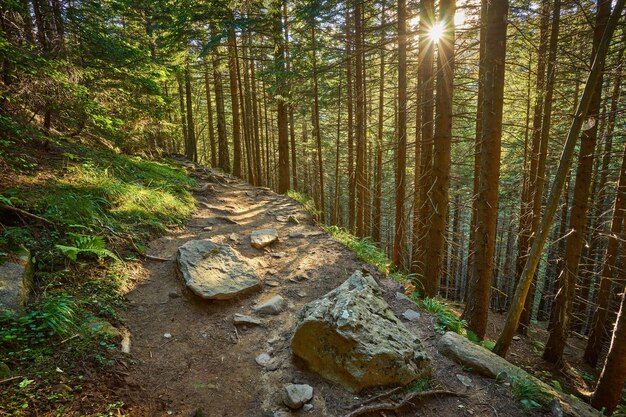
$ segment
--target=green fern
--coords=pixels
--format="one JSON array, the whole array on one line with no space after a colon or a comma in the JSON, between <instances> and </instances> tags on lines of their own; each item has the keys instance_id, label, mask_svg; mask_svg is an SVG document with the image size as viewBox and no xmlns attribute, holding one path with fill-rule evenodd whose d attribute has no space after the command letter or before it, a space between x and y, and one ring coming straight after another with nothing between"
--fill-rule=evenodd
<instances>
[{"instance_id":1,"label":"green fern","mask_svg":"<svg viewBox=\"0 0 626 417\"><path fill-rule=\"evenodd\" d=\"M106 244L101 236L85 235L70 233L72 240L72 245L55 245L69 260L76 262L79 254L91 254L100 258L108 257L118 261L120 259L112 252L106 248Z\"/></svg>"}]
</instances>

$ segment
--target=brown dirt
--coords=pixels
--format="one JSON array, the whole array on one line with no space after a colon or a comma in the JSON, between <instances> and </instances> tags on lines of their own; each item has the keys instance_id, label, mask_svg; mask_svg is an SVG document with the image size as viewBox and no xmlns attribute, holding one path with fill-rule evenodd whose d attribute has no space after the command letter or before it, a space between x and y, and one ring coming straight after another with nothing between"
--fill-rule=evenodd
<instances>
[{"instance_id":1,"label":"brown dirt","mask_svg":"<svg viewBox=\"0 0 626 417\"><path fill-rule=\"evenodd\" d=\"M343 416L354 405L385 389L372 389L357 396L320 378L291 356L289 345L294 326L295 314L302 305L326 293L341 283L357 268L369 269L382 286L388 303L398 315L407 308L417 309L413 304L394 295L403 288L370 266L358 260L353 252L324 233L298 203L269 191L232 180L226 185L214 185L214 190L198 197L197 210L184 229L151 242L148 254L171 259L166 262L146 261L136 287L128 294L129 306L125 319L131 334L131 352L120 372L126 377L117 384L116 393L126 403L125 414L132 416L192 416L200 408L207 416L248 417L272 416L280 410L284 415ZM431 398L396 415L409 416L527 416L511 396L508 386L465 372L461 367L438 354L434 345L440 336L433 330L434 316L423 312L420 320L406 324L423 342L432 361L433 388L451 390L467 395L462 397ZM209 302L199 300L185 289L176 273L175 250L186 241L199 238L228 243L251 261L264 281L261 291L231 301ZM278 293L288 300L289 307L279 315L263 319L263 326L236 329L232 322L234 313L251 314L254 303ZM313 411L290 413L281 403L282 385L290 382L308 383L314 387ZM254 229L275 228L279 233L279 241L266 251L253 250L248 236ZM255 362L255 357L264 351L271 354L276 370L261 369ZM464 374L472 379L473 387L465 389L456 374ZM296 225L282 220L291 213L301 221ZM302 232L305 238L288 238L291 232ZM163 336L167 333L173 335L169 340ZM226 222L224 216L237 223Z\"/></svg>"}]
</instances>

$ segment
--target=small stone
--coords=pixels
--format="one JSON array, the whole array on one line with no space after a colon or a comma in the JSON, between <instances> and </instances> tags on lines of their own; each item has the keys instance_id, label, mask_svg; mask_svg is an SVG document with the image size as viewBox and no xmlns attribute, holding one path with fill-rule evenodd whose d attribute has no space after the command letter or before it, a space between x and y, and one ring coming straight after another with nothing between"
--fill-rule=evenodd
<instances>
[{"instance_id":1,"label":"small stone","mask_svg":"<svg viewBox=\"0 0 626 417\"><path fill-rule=\"evenodd\" d=\"M233 323L236 325L261 325L261 320L253 317L236 313L233 318Z\"/></svg>"},{"instance_id":2,"label":"small stone","mask_svg":"<svg viewBox=\"0 0 626 417\"><path fill-rule=\"evenodd\" d=\"M172 334L170 333L166 333L162 336L167 339L168 339L172 338Z\"/></svg>"},{"instance_id":3,"label":"small stone","mask_svg":"<svg viewBox=\"0 0 626 417\"><path fill-rule=\"evenodd\" d=\"M285 307L286 303L283 297L279 295L275 295L275 296L253 308L254 311L258 314L264 315L266 314L275 315L280 313Z\"/></svg>"},{"instance_id":4,"label":"small stone","mask_svg":"<svg viewBox=\"0 0 626 417\"><path fill-rule=\"evenodd\" d=\"M461 374L456 374L457 379L467 388L469 388L473 386L473 384L471 378Z\"/></svg>"},{"instance_id":5,"label":"small stone","mask_svg":"<svg viewBox=\"0 0 626 417\"><path fill-rule=\"evenodd\" d=\"M402 317L409 321L414 321L420 318L421 316L421 314L411 309L407 309L406 311L402 313Z\"/></svg>"},{"instance_id":6,"label":"small stone","mask_svg":"<svg viewBox=\"0 0 626 417\"><path fill-rule=\"evenodd\" d=\"M516 336L513 337L513 340L516 341L517 341L521 340L521 337L516 335Z\"/></svg>"},{"instance_id":7,"label":"small stone","mask_svg":"<svg viewBox=\"0 0 626 417\"><path fill-rule=\"evenodd\" d=\"M312 411L314 407L313 404L304 404L303 409L306 412Z\"/></svg>"},{"instance_id":8,"label":"small stone","mask_svg":"<svg viewBox=\"0 0 626 417\"><path fill-rule=\"evenodd\" d=\"M283 223L286 223L288 220L288 218L284 216L278 215L280 216L276 216L276 221Z\"/></svg>"},{"instance_id":9,"label":"small stone","mask_svg":"<svg viewBox=\"0 0 626 417\"><path fill-rule=\"evenodd\" d=\"M404 300L408 301L413 302L413 300L403 293L399 292L396 292L396 299L400 300Z\"/></svg>"},{"instance_id":10,"label":"small stone","mask_svg":"<svg viewBox=\"0 0 626 417\"><path fill-rule=\"evenodd\" d=\"M300 298L304 298L306 297L306 293L302 291L298 291L297 294Z\"/></svg>"},{"instance_id":11,"label":"small stone","mask_svg":"<svg viewBox=\"0 0 626 417\"><path fill-rule=\"evenodd\" d=\"M180 298L181 295L177 293L173 292L170 292L168 295L169 298L173 299Z\"/></svg>"},{"instance_id":12,"label":"small stone","mask_svg":"<svg viewBox=\"0 0 626 417\"><path fill-rule=\"evenodd\" d=\"M310 401L313 397L313 389L310 385L304 384L288 384L284 386L284 392L283 401L289 408L294 409L298 409L302 407L306 402Z\"/></svg>"},{"instance_id":13,"label":"small stone","mask_svg":"<svg viewBox=\"0 0 626 417\"><path fill-rule=\"evenodd\" d=\"M279 282L272 280L268 280L270 281L265 281L266 284L271 287L278 287L280 285Z\"/></svg>"},{"instance_id":14,"label":"small stone","mask_svg":"<svg viewBox=\"0 0 626 417\"><path fill-rule=\"evenodd\" d=\"M262 249L275 242L278 240L278 232L274 229L262 229L252 232L251 237L251 245L256 249Z\"/></svg>"},{"instance_id":15,"label":"small stone","mask_svg":"<svg viewBox=\"0 0 626 417\"><path fill-rule=\"evenodd\" d=\"M285 253L283 252L274 252L270 255L274 258L279 259L284 257L285 255Z\"/></svg>"},{"instance_id":16,"label":"small stone","mask_svg":"<svg viewBox=\"0 0 626 417\"><path fill-rule=\"evenodd\" d=\"M290 238L303 238L305 237L304 233L298 232L292 232L288 234L289 239Z\"/></svg>"},{"instance_id":17,"label":"small stone","mask_svg":"<svg viewBox=\"0 0 626 417\"><path fill-rule=\"evenodd\" d=\"M212 231L213 229L213 227L211 226L206 226L205 228L204 226L202 230L205 231Z\"/></svg>"},{"instance_id":18,"label":"small stone","mask_svg":"<svg viewBox=\"0 0 626 417\"><path fill-rule=\"evenodd\" d=\"M271 360L271 358L269 354L264 352L265 353L262 353L255 358L256 363L261 366L264 367L268 365Z\"/></svg>"}]
</instances>

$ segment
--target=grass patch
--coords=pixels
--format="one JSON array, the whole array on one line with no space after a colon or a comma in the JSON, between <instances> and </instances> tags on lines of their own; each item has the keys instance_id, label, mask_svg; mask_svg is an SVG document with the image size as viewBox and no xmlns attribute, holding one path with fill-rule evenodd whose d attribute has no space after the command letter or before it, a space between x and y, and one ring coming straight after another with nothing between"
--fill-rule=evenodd
<instances>
[{"instance_id":1,"label":"grass patch","mask_svg":"<svg viewBox=\"0 0 626 417\"><path fill-rule=\"evenodd\" d=\"M120 260L135 257L119 255L133 250L127 237L132 237L140 247L141 240L161 233L171 226L179 226L193 211L196 203L188 189L197 185L182 168L166 161L151 161L119 154L107 149L92 148L77 144L63 143L65 152L60 160L38 166L39 175L0 191L1 201L53 221L55 227L35 221L27 226L17 217L6 217L0 225L0 254L9 259L19 249L25 247L30 250L34 272L33 293L25 314L0 313L0 379L18 377L0 385L0 413L17 416L36 415L63 415L70 412L74 398L81 398L84 385L94 383L85 375L105 373L121 356L119 345L121 336L119 330L124 325L119 315L125 306L124 295L129 287L132 264ZM84 415L113 415L123 404L99 404L94 400L93 409Z\"/></svg>"},{"instance_id":2,"label":"grass patch","mask_svg":"<svg viewBox=\"0 0 626 417\"><path fill-rule=\"evenodd\" d=\"M523 377L513 377L511 381L511 391L514 397L522 406L527 412L535 411L546 408L553 397L541 387L531 380Z\"/></svg>"},{"instance_id":3,"label":"grass patch","mask_svg":"<svg viewBox=\"0 0 626 417\"><path fill-rule=\"evenodd\" d=\"M116 154L112 151L79 147L76 154L65 152L65 168L59 173L61 178L53 178L41 186L30 188L17 188L6 190L2 193L13 200L15 204L55 222L66 226L79 225L91 228L101 227L105 225L119 231L142 234L163 230L165 224L179 225L193 211L193 197L184 187L196 186L195 181L188 177L183 170L159 161L148 161L133 157Z\"/></svg>"}]
</instances>

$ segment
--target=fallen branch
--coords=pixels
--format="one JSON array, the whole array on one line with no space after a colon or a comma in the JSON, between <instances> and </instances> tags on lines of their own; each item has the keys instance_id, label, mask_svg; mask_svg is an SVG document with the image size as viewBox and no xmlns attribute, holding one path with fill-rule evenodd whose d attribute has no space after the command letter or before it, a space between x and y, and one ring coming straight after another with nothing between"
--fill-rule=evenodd
<instances>
[{"instance_id":1,"label":"fallen branch","mask_svg":"<svg viewBox=\"0 0 626 417\"><path fill-rule=\"evenodd\" d=\"M2 210L11 211L24 216L40 221L40 222L54 226L56 226L56 223L44 218L26 211L16 207L0 203L0 209Z\"/></svg>"},{"instance_id":2,"label":"fallen branch","mask_svg":"<svg viewBox=\"0 0 626 417\"><path fill-rule=\"evenodd\" d=\"M1 380L0 379L0 384L14 380L19 379L24 377L22 376L15 376L13 377L8 378Z\"/></svg>"},{"instance_id":3,"label":"fallen branch","mask_svg":"<svg viewBox=\"0 0 626 417\"><path fill-rule=\"evenodd\" d=\"M466 396L463 394L451 391L439 390L428 391L416 392L409 394L399 402L381 403L363 407L353 411L343 417L356 417L368 413L397 410L408 405L413 403L413 401L425 398L426 397L442 395L445 396Z\"/></svg>"}]
</instances>

